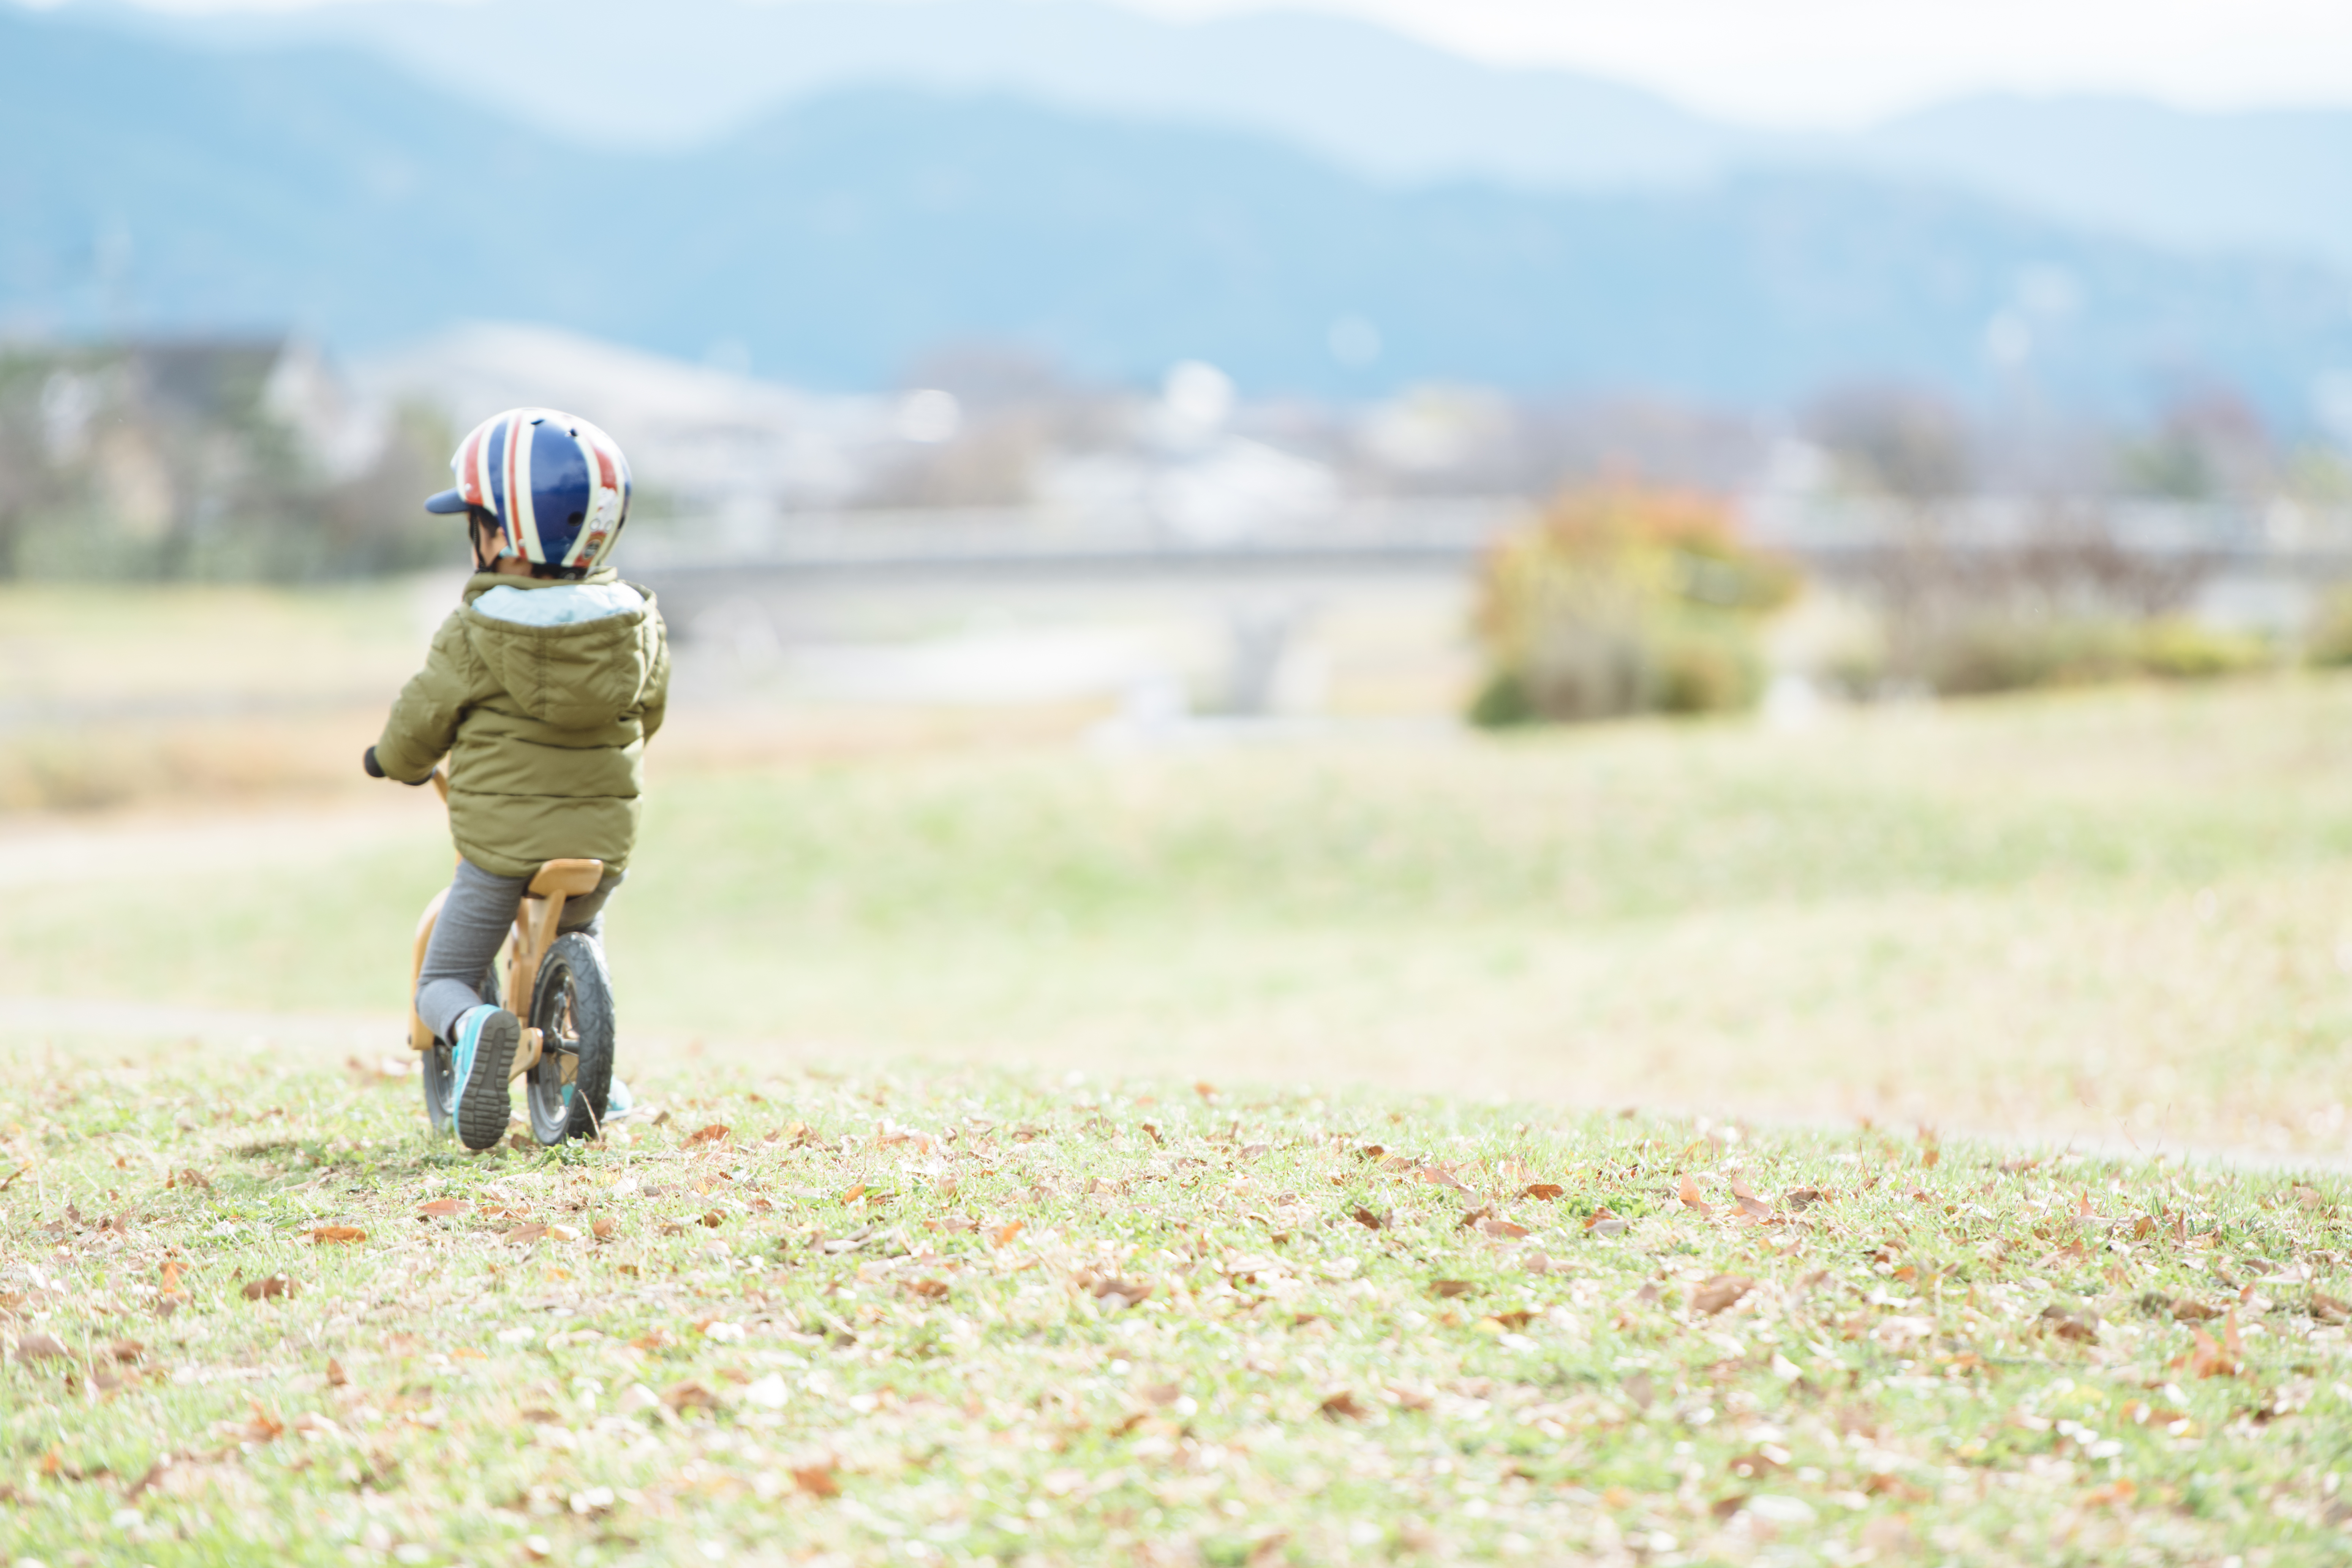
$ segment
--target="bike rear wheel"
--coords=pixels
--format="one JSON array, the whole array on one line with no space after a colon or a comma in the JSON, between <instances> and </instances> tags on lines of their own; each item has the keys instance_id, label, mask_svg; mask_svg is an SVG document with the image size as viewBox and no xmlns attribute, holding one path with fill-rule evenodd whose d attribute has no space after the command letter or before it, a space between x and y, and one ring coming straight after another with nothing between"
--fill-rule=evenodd
<instances>
[{"instance_id":1,"label":"bike rear wheel","mask_svg":"<svg viewBox=\"0 0 2352 1568\"><path fill-rule=\"evenodd\" d=\"M600 943L583 931L558 937L539 971L530 1023L542 1032L540 1060L525 1074L525 1100L534 1135L541 1144L555 1145L570 1138L593 1139L602 1135L613 1070L615 1034L613 998Z\"/></svg>"},{"instance_id":2,"label":"bike rear wheel","mask_svg":"<svg viewBox=\"0 0 2352 1568\"><path fill-rule=\"evenodd\" d=\"M421 1073L423 1092L430 1132L436 1136L451 1136L455 1133L456 1088L452 1051L447 1042L436 1038L431 1047L422 1054ZM483 1001L493 1005L499 1005L499 983L495 963L476 987Z\"/></svg>"}]
</instances>

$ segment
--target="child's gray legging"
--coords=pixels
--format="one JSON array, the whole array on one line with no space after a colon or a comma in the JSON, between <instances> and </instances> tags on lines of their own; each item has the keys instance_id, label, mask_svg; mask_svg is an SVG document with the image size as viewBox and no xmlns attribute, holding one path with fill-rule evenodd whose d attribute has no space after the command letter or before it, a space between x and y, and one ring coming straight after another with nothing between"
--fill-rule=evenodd
<instances>
[{"instance_id":1,"label":"child's gray legging","mask_svg":"<svg viewBox=\"0 0 2352 1568\"><path fill-rule=\"evenodd\" d=\"M430 938L419 975L415 1004L418 1016L437 1039L446 1041L458 1016L485 1000L477 988L492 965L512 925L530 879L498 877L461 858ZM601 942L601 915L604 903L626 874L608 870L593 893L567 900L558 929L565 932L583 931ZM503 998L504 1005L520 1016L528 1012L529 999Z\"/></svg>"}]
</instances>

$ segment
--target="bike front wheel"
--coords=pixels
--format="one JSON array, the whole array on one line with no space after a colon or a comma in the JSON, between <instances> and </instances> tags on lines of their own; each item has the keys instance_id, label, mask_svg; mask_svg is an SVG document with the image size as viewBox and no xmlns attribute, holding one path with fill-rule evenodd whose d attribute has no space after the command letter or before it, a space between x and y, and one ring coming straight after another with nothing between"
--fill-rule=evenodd
<instances>
[{"instance_id":1,"label":"bike front wheel","mask_svg":"<svg viewBox=\"0 0 2352 1568\"><path fill-rule=\"evenodd\" d=\"M529 1022L542 1032L541 1058L524 1077L525 1097L533 1134L542 1145L555 1145L570 1138L601 1137L613 1073L615 1032L613 997L600 942L583 931L559 936L541 966Z\"/></svg>"}]
</instances>

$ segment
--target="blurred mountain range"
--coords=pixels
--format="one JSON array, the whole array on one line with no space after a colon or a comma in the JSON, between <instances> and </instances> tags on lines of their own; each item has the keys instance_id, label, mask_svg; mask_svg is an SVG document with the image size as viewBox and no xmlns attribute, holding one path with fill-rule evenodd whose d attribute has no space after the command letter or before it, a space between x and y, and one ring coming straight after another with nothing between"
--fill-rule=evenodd
<instances>
[{"instance_id":1,"label":"blurred mountain range","mask_svg":"<svg viewBox=\"0 0 2352 1568\"><path fill-rule=\"evenodd\" d=\"M2170 247L1895 168L1738 166L1719 130L1629 90L1551 75L1489 73L1350 25L1259 16L1185 30L1082 6L799 5L754 10L698 0L653 8L499 0L474 7L363 4L287 16L167 21L139 12L0 13L0 330L52 333L303 328L357 353L405 342L464 317L539 321L826 387L883 386L942 342L1025 344L1091 376L1139 380L1187 356L1220 363L1250 392L1359 396L1436 379L1537 391L1628 388L1747 404L1782 401L1857 377L1929 381L1960 394L2108 406L2225 383L2295 425L2352 362L2352 283L2335 265L2278 250ZM2000 138L1968 124L1979 106L1911 122L1919 141L1983 156ZM991 65L1024 55L983 22L1038 41L1035 80ZM682 48L709 56L698 107L677 86ZM1518 146L1531 161L1501 168L1476 149ZM889 20L911 65L884 69ZM1182 56L1151 68L1135 38ZM1492 78L1485 117L1464 105Z\"/></svg>"},{"instance_id":2,"label":"blurred mountain range","mask_svg":"<svg viewBox=\"0 0 2352 1568\"><path fill-rule=\"evenodd\" d=\"M851 88L889 87L1011 95L1054 106L1267 134L1374 179L1413 182L1464 177L1550 188L1646 187L1756 169L1808 168L1930 177L2065 220L2176 246L2300 251L2352 264L2352 109L2194 113L2124 97L1979 98L1927 109L1855 132L1801 134L1737 126L1691 112L1652 92L1568 70L1490 68L1358 21L1301 13L1252 12L1181 24L1087 0L803 0L752 5L732 0L370 0L283 12L177 17L85 0L69 12L215 50L329 43L355 46L484 106L571 140L614 147L688 147L741 130L787 102Z\"/></svg>"}]
</instances>

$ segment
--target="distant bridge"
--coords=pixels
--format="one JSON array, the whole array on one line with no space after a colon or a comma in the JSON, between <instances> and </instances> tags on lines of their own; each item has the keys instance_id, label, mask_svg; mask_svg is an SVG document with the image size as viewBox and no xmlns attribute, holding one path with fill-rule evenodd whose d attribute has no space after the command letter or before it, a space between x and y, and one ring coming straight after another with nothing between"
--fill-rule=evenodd
<instances>
[{"instance_id":1,"label":"distant bridge","mask_svg":"<svg viewBox=\"0 0 2352 1568\"><path fill-rule=\"evenodd\" d=\"M1036 689L1133 684L1138 668L1129 655L1103 653L1094 675L1085 652L1065 645L909 649L1007 616L1006 626L1186 626L1194 646L1216 646L1223 707L1234 712L1266 711L1291 654L1345 611L1419 623L1433 647L1458 641L1476 559L1498 537L1531 514L1528 503L1509 497L1374 502L1222 537L1179 533L1138 516L1085 518L1026 510L850 513L799 518L729 543L716 528L702 544L646 537L632 547L631 572L659 591L668 620L684 634L825 684L961 689L967 673L1003 661L1060 671ZM2315 585L2352 574L2352 511L2134 504L2063 507L1987 499L1927 509L1756 495L1740 505L1751 538L1797 557L1828 578L1866 579L1916 567L1922 552L1982 559L2022 546L2096 552L2082 559L2099 570L2139 575L2162 597L2184 596L2228 619L2287 626L2300 622Z\"/></svg>"},{"instance_id":2,"label":"distant bridge","mask_svg":"<svg viewBox=\"0 0 2352 1568\"><path fill-rule=\"evenodd\" d=\"M1274 578L1392 573L1459 573L1532 509L1516 497L1360 502L1313 517L1220 536L1181 533L1133 515L1090 520L1038 510L950 510L827 514L793 519L733 548L643 544L636 563L648 578L694 595L787 586L1007 579ZM1892 502L1750 495L1738 504L1751 538L1832 569L1929 548L1963 554L2095 539L2129 554L2200 561L2234 573L2326 578L2352 574L2352 509L2315 510L2282 502L2266 507L2145 501L2052 503L2008 498L1972 499L1914 509Z\"/></svg>"}]
</instances>

